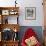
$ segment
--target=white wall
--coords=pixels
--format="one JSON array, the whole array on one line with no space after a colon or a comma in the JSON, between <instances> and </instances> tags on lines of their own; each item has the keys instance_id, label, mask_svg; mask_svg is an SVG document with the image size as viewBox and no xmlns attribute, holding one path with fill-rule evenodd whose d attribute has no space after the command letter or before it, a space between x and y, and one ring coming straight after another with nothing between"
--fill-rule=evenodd
<instances>
[{"instance_id":1,"label":"white wall","mask_svg":"<svg viewBox=\"0 0 46 46\"><path fill-rule=\"evenodd\" d=\"M19 19L21 24L19 25L26 26L24 25L29 26L43 26L43 11L42 0L24 0L25 1L21 2L20 15L21 20ZM36 7L36 20L25 20L25 7ZM21 1L22 1L22 0L21 0Z\"/></svg>"},{"instance_id":2,"label":"white wall","mask_svg":"<svg viewBox=\"0 0 46 46\"><path fill-rule=\"evenodd\" d=\"M19 8L20 6L19 12L19 16L20 14L19 19L19 24L22 26L43 26L43 19L44 15L43 17L43 11L42 0L17 0L18 4ZM25 7L36 7L36 20L25 20ZM15 5L14 1L16 0L0 0L0 6L3 6L1 7L6 6L6 7L9 6L15 6Z\"/></svg>"}]
</instances>

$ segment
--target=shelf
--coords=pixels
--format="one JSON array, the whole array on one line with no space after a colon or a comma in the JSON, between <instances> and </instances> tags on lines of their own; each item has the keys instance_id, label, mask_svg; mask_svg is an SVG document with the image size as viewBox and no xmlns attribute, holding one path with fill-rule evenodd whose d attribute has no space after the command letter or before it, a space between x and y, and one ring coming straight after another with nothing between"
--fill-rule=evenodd
<instances>
[{"instance_id":1,"label":"shelf","mask_svg":"<svg viewBox=\"0 0 46 46\"><path fill-rule=\"evenodd\" d=\"M7 24L5 23L10 24L18 24L18 16L14 16L10 15L12 16L2 16L2 20L1 23L3 24Z\"/></svg>"},{"instance_id":2,"label":"shelf","mask_svg":"<svg viewBox=\"0 0 46 46\"><path fill-rule=\"evenodd\" d=\"M15 43L20 41L18 40L14 40L16 41L9 40L11 41L2 41L5 43L13 43L14 42Z\"/></svg>"},{"instance_id":3,"label":"shelf","mask_svg":"<svg viewBox=\"0 0 46 46\"><path fill-rule=\"evenodd\" d=\"M9 42L2 42L3 46L18 46L18 43L20 42L16 41L15 42L13 41Z\"/></svg>"},{"instance_id":4,"label":"shelf","mask_svg":"<svg viewBox=\"0 0 46 46\"><path fill-rule=\"evenodd\" d=\"M1 24L0 24L0 31L1 33L0 33L0 36L1 38L0 38L0 42L1 43L0 46L18 46L19 39L18 39L18 32L19 32L20 27L18 23L18 17L19 17L19 7L0 7L0 22ZM13 20L14 20L14 23L13 23ZM10 18L10 17L12 17ZM16 18L16 19L15 18ZM6 31L6 32L5 31ZM12 32L13 31L13 32ZM5 33L6 33L6 34ZM4 35L5 34L5 35ZM5 35L6 35L6 36ZM7 38L6 37L7 37ZM15 40L14 40L15 39Z\"/></svg>"},{"instance_id":5,"label":"shelf","mask_svg":"<svg viewBox=\"0 0 46 46\"><path fill-rule=\"evenodd\" d=\"M16 10L20 8L18 7L0 7L1 10L4 10L9 9L7 10L11 9L9 10L14 9Z\"/></svg>"},{"instance_id":6,"label":"shelf","mask_svg":"<svg viewBox=\"0 0 46 46\"><path fill-rule=\"evenodd\" d=\"M6 23L9 24L10 21L11 21L11 23L10 24L12 24L12 22L13 20L11 21L11 18L9 22L9 15L11 17L13 16L16 17L15 21L14 21L15 23L13 23L13 24L18 24L18 16L19 16L19 7L0 7L0 15L1 17L0 18L1 23L0 24L6 24ZM17 16L17 17L16 17Z\"/></svg>"},{"instance_id":7,"label":"shelf","mask_svg":"<svg viewBox=\"0 0 46 46\"><path fill-rule=\"evenodd\" d=\"M0 7L0 14L3 15L18 15L19 7Z\"/></svg>"},{"instance_id":8,"label":"shelf","mask_svg":"<svg viewBox=\"0 0 46 46\"><path fill-rule=\"evenodd\" d=\"M1 31L6 28L12 29L14 31L16 28L17 32L18 32L20 28L19 24L0 24L1 30Z\"/></svg>"}]
</instances>

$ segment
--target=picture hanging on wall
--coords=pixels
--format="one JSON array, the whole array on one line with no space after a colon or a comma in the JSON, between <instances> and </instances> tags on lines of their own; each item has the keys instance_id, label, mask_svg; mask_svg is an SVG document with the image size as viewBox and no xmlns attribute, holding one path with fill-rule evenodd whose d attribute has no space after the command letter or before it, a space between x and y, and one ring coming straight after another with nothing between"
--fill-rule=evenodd
<instances>
[{"instance_id":1,"label":"picture hanging on wall","mask_svg":"<svg viewBox=\"0 0 46 46\"><path fill-rule=\"evenodd\" d=\"M35 20L36 18L36 8L34 7L25 7L25 19L28 20Z\"/></svg>"}]
</instances>

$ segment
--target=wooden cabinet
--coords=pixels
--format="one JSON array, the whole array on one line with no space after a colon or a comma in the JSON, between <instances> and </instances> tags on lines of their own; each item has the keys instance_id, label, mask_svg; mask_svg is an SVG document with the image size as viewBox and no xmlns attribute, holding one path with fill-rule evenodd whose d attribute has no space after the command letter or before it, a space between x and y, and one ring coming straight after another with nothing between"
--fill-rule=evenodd
<instances>
[{"instance_id":1,"label":"wooden cabinet","mask_svg":"<svg viewBox=\"0 0 46 46\"><path fill-rule=\"evenodd\" d=\"M1 35L1 38L0 39L2 40L0 41L0 46L18 46L18 41L19 41L19 39L16 40L16 38L15 38L16 36L18 37L17 35L19 31L18 17L19 17L19 7L0 7L0 32L2 33L0 35ZM9 38L6 38L6 36L4 35L4 32L6 32L6 34L9 37L10 33L7 32L12 32L13 33L13 35L11 34L12 36L10 36L11 37L11 39L7 41L7 39L9 39ZM2 37L3 34L5 37L6 38L6 40L4 39L4 37ZM13 17L13 18L9 18L9 17ZM15 18L14 18L15 17ZM16 18L16 19L15 18ZM10 20L9 19L10 19ZM13 19L13 20L12 19ZM12 21L12 22L11 22ZM14 23L13 23L14 22ZM14 40L15 39L15 40Z\"/></svg>"}]
</instances>

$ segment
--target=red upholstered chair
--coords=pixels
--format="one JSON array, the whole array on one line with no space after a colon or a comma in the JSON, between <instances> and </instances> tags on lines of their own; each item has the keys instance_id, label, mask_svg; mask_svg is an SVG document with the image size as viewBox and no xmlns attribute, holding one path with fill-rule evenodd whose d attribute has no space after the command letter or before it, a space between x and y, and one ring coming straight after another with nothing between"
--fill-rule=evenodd
<instances>
[{"instance_id":1,"label":"red upholstered chair","mask_svg":"<svg viewBox=\"0 0 46 46\"><path fill-rule=\"evenodd\" d=\"M28 46L27 44L25 41L30 38L32 39L32 36L35 37L37 42L34 46L38 46L42 46L41 45L38 40L37 37L37 36L33 29L32 28L28 28L30 29L27 29L25 33L23 38L22 39L21 46ZM28 45L31 46L32 46L34 45Z\"/></svg>"}]
</instances>

